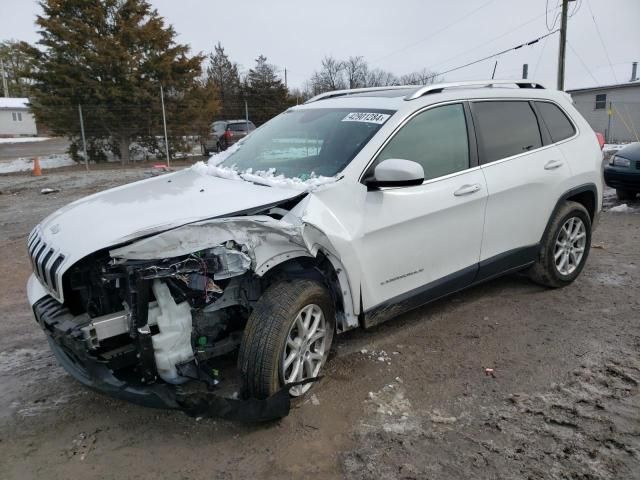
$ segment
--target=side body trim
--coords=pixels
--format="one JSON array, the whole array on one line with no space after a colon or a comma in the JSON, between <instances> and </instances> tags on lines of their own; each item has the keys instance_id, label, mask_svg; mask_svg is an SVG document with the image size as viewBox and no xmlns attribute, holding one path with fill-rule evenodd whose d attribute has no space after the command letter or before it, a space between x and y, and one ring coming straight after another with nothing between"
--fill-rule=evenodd
<instances>
[{"instance_id":1,"label":"side body trim","mask_svg":"<svg viewBox=\"0 0 640 480\"><path fill-rule=\"evenodd\" d=\"M516 271L526 267L535 262L540 248L539 244L514 249L458 271L381 303L364 312L363 327L369 328L404 313L441 298L502 275Z\"/></svg>"}]
</instances>

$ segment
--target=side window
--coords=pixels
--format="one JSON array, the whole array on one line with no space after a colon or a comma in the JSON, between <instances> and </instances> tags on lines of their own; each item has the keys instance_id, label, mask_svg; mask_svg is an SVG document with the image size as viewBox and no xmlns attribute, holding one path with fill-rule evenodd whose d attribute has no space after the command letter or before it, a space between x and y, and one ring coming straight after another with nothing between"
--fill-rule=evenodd
<instances>
[{"instance_id":1,"label":"side window","mask_svg":"<svg viewBox=\"0 0 640 480\"><path fill-rule=\"evenodd\" d=\"M605 109L606 107L606 94L597 94L595 97L595 109Z\"/></svg>"},{"instance_id":2,"label":"side window","mask_svg":"<svg viewBox=\"0 0 640 480\"><path fill-rule=\"evenodd\" d=\"M486 163L523 153L541 147L542 141L538 123L534 112L529 103L525 101L485 101L473 103L474 122L481 150L481 162Z\"/></svg>"},{"instance_id":3,"label":"side window","mask_svg":"<svg viewBox=\"0 0 640 480\"><path fill-rule=\"evenodd\" d=\"M536 102L536 106L541 117L549 132L552 142L558 142L574 135L575 129L573 125L562 110L557 106L548 102Z\"/></svg>"},{"instance_id":4,"label":"side window","mask_svg":"<svg viewBox=\"0 0 640 480\"><path fill-rule=\"evenodd\" d=\"M16 112L12 112L12 119L14 122L17 121L17 116Z\"/></svg>"},{"instance_id":5,"label":"side window","mask_svg":"<svg viewBox=\"0 0 640 480\"><path fill-rule=\"evenodd\" d=\"M380 153L376 160L375 165L386 159L394 158L410 160L420 163L423 167L426 180L435 178L463 170L469 168L469 150L466 121L463 106L459 104L453 104L430 109L417 115L401 128Z\"/></svg>"}]
</instances>

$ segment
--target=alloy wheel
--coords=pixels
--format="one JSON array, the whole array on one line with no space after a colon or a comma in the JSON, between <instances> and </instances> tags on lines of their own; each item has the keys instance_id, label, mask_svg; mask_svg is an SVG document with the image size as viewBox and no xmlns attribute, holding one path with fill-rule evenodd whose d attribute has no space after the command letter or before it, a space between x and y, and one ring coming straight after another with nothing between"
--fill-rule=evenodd
<instances>
[{"instance_id":1,"label":"alloy wheel","mask_svg":"<svg viewBox=\"0 0 640 480\"><path fill-rule=\"evenodd\" d=\"M312 378L317 376L324 362L325 353L327 344L327 323L321 308L315 304L310 304L300 310L289 330L282 358L283 358L281 369L284 383L298 382L308 378ZM291 396L301 396L311 387L311 383L292 387L290 391Z\"/></svg>"},{"instance_id":2,"label":"alloy wheel","mask_svg":"<svg viewBox=\"0 0 640 480\"><path fill-rule=\"evenodd\" d=\"M578 217L570 217L562 226L556 238L554 250L554 259L556 268L561 275L570 275L577 269L584 256L587 237L585 223Z\"/></svg>"}]
</instances>

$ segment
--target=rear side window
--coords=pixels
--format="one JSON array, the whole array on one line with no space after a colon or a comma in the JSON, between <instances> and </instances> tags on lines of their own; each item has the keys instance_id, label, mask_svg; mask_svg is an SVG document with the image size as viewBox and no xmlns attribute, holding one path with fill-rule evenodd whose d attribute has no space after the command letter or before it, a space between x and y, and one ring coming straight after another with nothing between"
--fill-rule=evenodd
<instances>
[{"instance_id":1,"label":"rear side window","mask_svg":"<svg viewBox=\"0 0 640 480\"><path fill-rule=\"evenodd\" d=\"M485 102L474 102L473 107L474 121L482 153L481 162L486 163L524 153L542 147L542 140L536 116L530 104L525 101L487 101Z\"/></svg>"},{"instance_id":2,"label":"rear side window","mask_svg":"<svg viewBox=\"0 0 640 480\"><path fill-rule=\"evenodd\" d=\"M384 160L392 158L411 160L421 164L424 170L426 180L435 178L467 169L469 165L469 151L467 131L464 109L461 104L453 104L430 109L417 115L403 127L398 132L383 149L377 159L376 164Z\"/></svg>"},{"instance_id":3,"label":"rear side window","mask_svg":"<svg viewBox=\"0 0 640 480\"><path fill-rule=\"evenodd\" d=\"M552 142L558 142L574 135L575 129L573 125L562 110L557 106L548 102L536 102L536 106L545 125L549 132Z\"/></svg>"}]
</instances>

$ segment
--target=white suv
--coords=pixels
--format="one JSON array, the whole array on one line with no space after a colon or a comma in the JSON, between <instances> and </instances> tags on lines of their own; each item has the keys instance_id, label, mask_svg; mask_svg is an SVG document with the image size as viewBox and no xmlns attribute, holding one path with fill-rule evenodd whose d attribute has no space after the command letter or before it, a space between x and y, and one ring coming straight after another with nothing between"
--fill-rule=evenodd
<instances>
[{"instance_id":1,"label":"white suv","mask_svg":"<svg viewBox=\"0 0 640 480\"><path fill-rule=\"evenodd\" d=\"M28 299L60 363L81 382L119 397L149 405L183 408L193 413L252 419L271 418L287 414L290 394L297 397L307 391L325 363L334 335L358 327L369 327L448 294L510 272L527 269L534 281L550 287L563 287L579 276L588 256L592 230L602 206L601 152L595 135L564 92L546 90L537 83L493 80L417 87L386 87L326 93L281 114L220 155L186 170L105 191L73 203L51 215L34 229L27 242L34 272L28 283ZM219 392L226 380L217 370L238 352L240 400L225 399Z\"/></svg>"}]
</instances>

